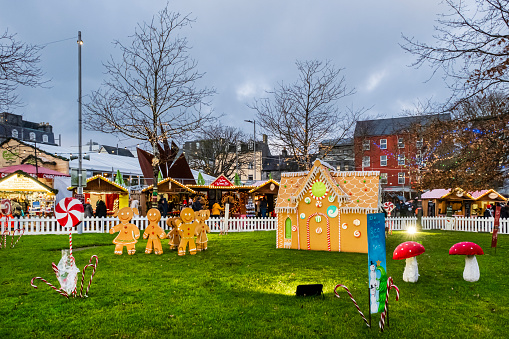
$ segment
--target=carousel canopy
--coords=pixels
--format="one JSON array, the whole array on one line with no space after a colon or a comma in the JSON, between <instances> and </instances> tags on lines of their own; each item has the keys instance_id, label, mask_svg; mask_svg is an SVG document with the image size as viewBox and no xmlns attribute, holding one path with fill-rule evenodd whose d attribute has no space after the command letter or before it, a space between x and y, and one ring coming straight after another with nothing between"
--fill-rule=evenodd
<instances>
[{"instance_id":1,"label":"carousel canopy","mask_svg":"<svg viewBox=\"0 0 509 339\"><path fill-rule=\"evenodd\" d=\"M8 175L0 180L0 191L9 192L38 192L57 193L58 191L48 186L34 178L29 174L19 170Z\"/></svg>"},{"instance_id":2,"label":"carousel canopy","mask_svg":"<svg viewBox=\"0 0 509 339\"><path fill-rule=\"evenodd\" d=\"M0 175L3 177L7 175L17 171L21 171L30 175L35 176L37 175L38 178L44 178L51 179L55 177L70 177L70 175L59 172L54 170L39 166L37 168L33 165L27 164L22 164L20 165L16 165L0 168Z\"/></svg>"}]
</instances>

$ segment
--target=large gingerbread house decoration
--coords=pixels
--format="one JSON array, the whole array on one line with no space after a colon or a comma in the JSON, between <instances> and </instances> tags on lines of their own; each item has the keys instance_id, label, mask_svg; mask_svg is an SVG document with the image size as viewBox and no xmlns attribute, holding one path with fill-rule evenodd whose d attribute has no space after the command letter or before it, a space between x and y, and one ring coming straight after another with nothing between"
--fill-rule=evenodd
<instances>
[{"instance_id":1,"label":"large gingerbread house decoration","mask_svg":"<svg viewBox=\"0 0 509 339\"><path fill-rule=\"evenodd\" d=\"M277 240L277 248L283 248L347 252L367 253L367 213L376 213L381 210L379 178L380 173L376 171L337 171L325 162L316 159L310 171L303 172L282 173L277 202L275 210L278 215Z\"/></svg>"}]
</instances>

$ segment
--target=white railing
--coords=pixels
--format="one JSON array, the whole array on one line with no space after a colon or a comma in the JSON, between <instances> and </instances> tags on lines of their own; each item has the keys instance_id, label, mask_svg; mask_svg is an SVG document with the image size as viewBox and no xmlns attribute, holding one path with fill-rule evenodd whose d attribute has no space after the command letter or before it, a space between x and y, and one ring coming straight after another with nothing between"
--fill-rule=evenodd
<instances>
[{"instance_id":1,"label":"white railing","mask_svg":"<svg viewBox=\"0 0 509 339\"><path fill-rule=\"evenodd\" d=\"M492 232L494 222L494 218L474 217L464 217L460 216L452 217L445 217L441 216L439 217L423 217L421 222L423 230L430 230L435 229L470 232ZM406 230L411 226L415 226L417 222L417 217L390 217L386 219L386 227L391 226L393 230ZM509 234L509 219L500 219L499 234Z\"/></svg>"},{"instance_id":2,"label":"white railing","mask_svg":"<svg viewBox=\"0 0 509 339\"><path fill-rule=\"evenodd\" d=\"M19 218L9 219L9 225L11 230L25 229L24 235L49 234L68 234L70 231L62 227L57 221L55 217L27 217L25 218ZM276 230L277 224L277 218L228 218L228 232L236 232L267 231ZM118 217L96 218L98 217L85 217L83 220L83 233L107 233L111 228L120 223ZM212 232L220 232L224 227L224 218L211 218L205 221ZM134 224L142 231L147 227L149 223L147 219L143 217L135 216L130 222ZM6 229L6 222L5 217L0 218L0 234L3 234ZM167 218L162 218L158 225L167 231L171 229L166 223ZM76 228L72 232L77 233Z\"/></svg>"}]
</instances>

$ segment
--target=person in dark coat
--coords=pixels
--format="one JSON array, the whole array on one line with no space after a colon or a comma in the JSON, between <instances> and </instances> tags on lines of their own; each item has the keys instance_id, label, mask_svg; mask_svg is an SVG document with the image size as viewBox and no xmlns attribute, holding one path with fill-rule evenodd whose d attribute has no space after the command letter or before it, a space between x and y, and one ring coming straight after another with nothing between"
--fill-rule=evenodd
<instances>
[{"instance_id":1,"label":"person in dark coat","mask_svg":"<svg viewBox=\"0 0 509 339\"><path fill-rule=\"evenodd\" d=\"M487 218L491 217L491 209L490 211L491 205L488 205L485 211L484 212L483 216L485 217L489 217Z\"/></svg>"},{"instance_id":2,"label":"person in dark coat","mask_svg":"<svg viewBox=\"0 0 509 339\"><path fill-rule=\"evenodd\" d=\"M103 200L99 200L96 205L96 217L106 217L107 215L107 210L105 202Z\"/></svg>"},{"instance_id":3,"label":"person in dark coat","mask_svg":"<svg viewBox=\"0 0 509 339\"><path fill-rule=\"evenodd\" d=\"M86 203L84 205L84 216L87 217L93 217L94 215L93 208L91 204L90 203L90 199L87 199Z\"/></svg>"},{"instance_id":4,"label":"person in dark coat","mask_svg":"<svg viewBox=\"0 0 509 339\"><path fill-rule=\"evenodd\" d=\"M500 218L504 219L508 219L509 217L509 206L507 204L503 204L505 205L502 205L500 214Z\"/></svg>"},{"instance_id":5,"label":"person in dark coat","mask_svg":"<svg viewBox=\"0 0 509 339\"><path fill-rule=\"evenodd\" d=\"M264 219L267 215L267 211L268 205L267 201L265 197L264 196L261 200L260 205L260 209L261 215Z\"/></svg>"},{"instance_id":6,"label":"person in dark coat","mask_svg":"<svg viewBox=\"0 0 509 339\"><path fill-rule=\"evenodd\" d=\"M161 217L166 217L168 212L168 203L165 197L163 197L159 200L158 205L158 210L160 211Z\"/></svg>"},{"instance_id":7,"label":"person in dark coat","mask_svg":"<svg viewBox=\"0 0 509 339\"><path fill-rule=\"evenodd\" d=\"M198 211L202 210L202 204L201 197L197 197L193 203L192 206L193 211Z\"/></svg>"}]
</instances>

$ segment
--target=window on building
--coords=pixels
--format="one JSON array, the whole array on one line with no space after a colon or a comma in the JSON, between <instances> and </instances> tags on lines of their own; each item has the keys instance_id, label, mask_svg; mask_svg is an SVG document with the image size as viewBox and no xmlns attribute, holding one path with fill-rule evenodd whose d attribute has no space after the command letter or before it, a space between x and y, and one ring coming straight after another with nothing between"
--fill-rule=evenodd
<instances>
[{"instance_id":1,"label":"window on building","mask_svg":"<svg viewBox=\"0 0 509 339\"><path fill-rule=\"evenodd\" d=\"M34 132L30 132L29 135L29 137L31 141L35 141L36 139L36 134Z\"/></svg>"},{"instance_id":2,"label":"window on building","mask_svg":"<svg viewBox=\"0 0 509 339\"><path fill-rule=\"evenodd\" d=\"M404 148L405 146L404 142L404 138L403 137L399 137L401 138L398 138L398 148Z\"/></svg>"},{"instance_id":3,"label":"window on building","mask_svg":"<svg viewBox=\"0 0 509 339\"><path fill-rule=\"evenodd\" d=\"M387 166L387 156L385 155L381 156L380 157L380 166Z\"/></svg>"},{"instance_id":4,"label":"window on building","mask_svg":"<svg viewBox=\"0 0 509 339\"><path fill-rule=\"evenodd\" d=\"M196 144L196 149L199 149L200 147L200 143L198 142L194 143Z\"/></svg>"},{"instance_id":5,"label":"window on building","mask_svg":"<svg viewBox=\"0 0 509 339\"><path fill-rule=\"evenodd\" d=\"M253 175L248 175L248 180L251 181L253 180Z\"/></svg>"},{"instance_id":6,"label":"window on building","mask_svg":"<svg viewBox=\"0 0 509 339\"><path fill-rule=\"evenodd\" d=\"M401 172L399 173L398 174L398 184L405 184L405 172Z\"/></svg>"},{"instance_id":7,"label":"window on building","mask_svg":"<svg viewBox=\"0 0 509 339\"><path fill-rule=\"evenodd\" d=\"M365 167L369 167L370 165L370 157L368 156L364 156L362 160L362 166Z\"/></svg>"},{"instance_id":8,"label":"window on building","mask_svg":"<svg viewBox=\"0 0 509 339\"><path fill-rule=\"evenodd\" d=\"M405 156L403 154L399 154L397 160L398 158L398 165L405 165Z\"/></svg>"},{"instance_id":9,"label":"window on building","mask_svg":"<svg viewBox=\"0 0 509 339\"><path fill-rule=\"evenodd\" d=\"M363 150L370 150L370 140L363 140Z\"/></svg>"},{"instance_id":10,"label":"window on building","mask_svg":"<svg viewBox=\"0 0 509 339\"><path fill-rule=\"evenodd\" d=\"M44 134L42 137L42 141L45 143L48 143L48 135Z\"/></svg>"},{"instance_id":11,"label":"window on building","mask_svg":"<svg viewBox=\"0 0 509 339\"><path fill-rule=\"evenodd\" d=\"M380 139L380 149L387 149L387 139Z\"/></svg>"},{"instance_id":12,"label":"window on building","mask_svg":"<svg viewBox=\"0 0 509 339\"><path fill-rule=\"evenodd\" d=\"M344 165L344 171L349 171L349 166L348 165Z\"/></svg>"},{"instance_id":13,"label":"window on building","mask_svg":"<svg viewBox=\"0 0 509 339\"><path fill-rule=\"evenodd\" d=\"M422 165L422 154L420 150L416 153L416 162L418 165Z\"/></svg>"},{"instance_id":14,"label":"window on building","mask_svg":"<svg viewBox=\"0 0 509 339\"><path fill-rule=\"evenodd\" d=\"M422 138L417 140L416 141L416 147L419 149L423 147L423 140Z\"/></svg>"},{"instance_id":15,"label":"window on building","mask_svg":"<svg viewBox=\"0 0 509 339\"><path fill-rule=\"evenodd\" d=\"M13 129L12 132L12 137L14 138L18 138L18 131L17 129Z\"/></svg>"},{"instance_id":16,"label":"window on building","mask_svg":"<svg viewBox=\"0 0 509 339\"><path fill-rule=\"evenodd\" d=\"M249 163L248 164L248 169L253 169L253 163L251 162Z\"/></svg>"},{"instance_id":17,"label":"window on building","mask_svg":"<svg viewBox=\"0 0 509 339\"><path fill-rule=\"evenodd\" d=\"M380 176L380 184L387 184L388 182L388 174L386 173L381 173Z\"/></svg>"}]
</instances>

